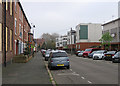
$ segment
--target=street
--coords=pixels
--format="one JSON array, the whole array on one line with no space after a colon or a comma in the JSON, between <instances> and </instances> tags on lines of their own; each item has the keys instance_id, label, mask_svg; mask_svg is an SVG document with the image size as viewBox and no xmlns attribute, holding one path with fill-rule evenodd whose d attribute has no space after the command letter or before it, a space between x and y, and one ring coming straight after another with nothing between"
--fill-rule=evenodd
<instances>
[{"instance_id":1,"label":"street","mask_svg":"<svg viewBox=\"0 0 120 86\"><path fill-rule=\"evenodd\" d=\"M69 55L70 61L71 68L69 70L65 68L57 69L55 69L51 70L51 72L57 83L58 84L118 84L118 64L113 63L109 61L99 60L94 60L86 58L78 57L74 55L70 56Z\"/></svg>"}]
</instances>

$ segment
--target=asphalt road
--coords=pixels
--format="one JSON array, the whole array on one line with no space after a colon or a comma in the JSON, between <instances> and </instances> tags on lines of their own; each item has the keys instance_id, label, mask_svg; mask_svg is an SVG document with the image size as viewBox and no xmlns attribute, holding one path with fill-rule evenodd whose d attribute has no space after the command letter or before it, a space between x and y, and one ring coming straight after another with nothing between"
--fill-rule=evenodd
<instances>
[{"instance_id":1,"label":"asphalt road","mask_svg":"<svg viewBox=\"0 0 120 86\"><path fill-rule=\"evenodd\" d=\"M110 61L98 60L94 60L86 58L78 57L74 55L70 56L69 55L70 61L70 65L71 65L70 69L63 68L59 69L55 69L51 70L51 74L52 73L55 80L57 84L89 84L87 85L94 84L118 84L118 65L117 63L113 63Z\"/></svg>"}]
</instances>

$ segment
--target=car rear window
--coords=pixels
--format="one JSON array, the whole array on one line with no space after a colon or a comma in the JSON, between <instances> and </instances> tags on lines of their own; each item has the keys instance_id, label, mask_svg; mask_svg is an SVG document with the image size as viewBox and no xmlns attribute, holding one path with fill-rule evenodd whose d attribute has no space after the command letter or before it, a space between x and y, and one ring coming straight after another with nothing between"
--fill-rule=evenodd
<instances>
[{"instance_id":1,"label":"car rear window","mask_svg":"<svg viewBox=\"0 0 120 86\"><path fill-rule=\"evenodd\" d=\"M116 51L108 51L107 54L115 54Z\"/></svg>"},{"instance_id":2,"label":"car rear window","mask_svg":"<svg viewBox=\"0 0 120 86\"><path fill-rule=\"evenodd\" d=\"M67 54L64 52L56 52L58 53L53 53L53 54L52 58L61 57L67 57Z\"/></svg>"},{"instance_id":3,"label":"car rear window","mask_svg":"<svg viewBox=\"0 0 120 86\"><path fill-rule=\"evenodd\" d=\"M91 49L87 49L84 51L91 51Z\"/></svg>"}]
</instances>

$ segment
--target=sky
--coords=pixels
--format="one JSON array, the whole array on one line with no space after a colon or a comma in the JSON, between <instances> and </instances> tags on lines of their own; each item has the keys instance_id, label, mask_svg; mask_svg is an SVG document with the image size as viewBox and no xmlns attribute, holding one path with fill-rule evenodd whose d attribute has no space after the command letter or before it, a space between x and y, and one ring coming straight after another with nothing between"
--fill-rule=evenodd
<instances>
[{"instance_id":1,"label":"sky","mask_svg":"<svg viewBox=\"0 0 120 86\"><path fill-rule=\"evenodd\" d=\"M37 27L34 28L34 37L36 38L40 38L43 33L48 33L52 34L53 33L57 33L61 35L66 35L67 33L67 31L69 31L71 27L74 29L76 28L74 27L81 23L99 23L103 24L112 20L118 18L118 1L120 0L81 0L44 0L21 0L21 5L22 3L23 8L28 19L30 24L32 23L33 24Z\"/></svg>"}]
</instances>

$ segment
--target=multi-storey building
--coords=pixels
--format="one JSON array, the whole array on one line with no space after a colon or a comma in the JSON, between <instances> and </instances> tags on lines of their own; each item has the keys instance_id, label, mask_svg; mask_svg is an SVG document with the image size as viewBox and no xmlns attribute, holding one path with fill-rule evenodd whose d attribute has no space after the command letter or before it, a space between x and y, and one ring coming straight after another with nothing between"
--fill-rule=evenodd
<instances>
[{"instance_id":1,"label":"multi-storey building","mask_svg":"<svg viewBox=\"0 0 120 86\"><path fill-rule=\"evenodd\" d=\"M76 39L76 31L74 30L70 30L72 31L68 31L67 36L67 43L69 50L70 48L75 49Z\"/></svg>"},{"instance_id":2,"label":"multi-storey building","mask_svg":"<svg viewBox=\"0 0 120 86\"><path fill-rule=\"evenodd\" d=\"M100 39L102 35L102 28L101 24L86 23L80 23L80 24L76 26L76 49L82 50L86 50L84 49L94 46L99 46L100 44L99 38Z\"/></svg>"},{"instance_id":3,"label":"multi-storey building","mask_svg":"<svg viewBox=\"0 0 120 86\"><path fill-rule=\"evenodd\" d=\"M117 50L115 49L120 50L120 18L117 19L113 20L107 23L103 24L103 34L107 32L109 32L113 38L112 42L111 43L111 48L110 46L111 50Z\"/></svg>"},{"instance_id":4,"label":"multi-storey building","mask_svg":"<svg viewBox=\"0 0 120 86\"><path fill-rule=\"evenodd\" d=\"M56 39L56 48L61 49L66 49L67 47L67 36L65 35L66 36L61 36L57 38Z\"/></svg>"},{"instance_id":5,"label":"multi-storey building","mask_svg":"<svg viewBox=\"0 0 120 86\"><path fill-rule=\"evenodd\" d=\"M2 51L2 61L4 61L4 54L5 56L4 52L5 54L4 50L5 52L4 47L5 44L6 48L6 60L7 62L11 62L12 61L13 53L13 36L14 30L13 32L14 24L14 15L13 10L14 6L13 8L14 5L12 1L12 0L9 1L9 2L6 0L6 9L4 7L5 4L3 4L5 3L0 1L0 3L2 6L2 10L1 9L0 14L2 12L2 24L0 24L0 27L2 27L2 29L0 29L1 30L3 31L0 31L0 36L2 33L2 40L0 39L2 42L2 47L0 42L0 51ZM4 36L4 31L6 31L5 36L6 34L6 39ZM6 17L6 22L4 20L5 20ZM5 9L6 10L6 14L5 11ZM5 27L5 22L6 24L6 25ZM4 43L5 41L6 43L7 44Z\"/></svg>"},{"instance_id":6,"label":"multi-storey building","mask_svg":"<svg viewBox=\"0 0 120 86\"><path fill-rule=\"evenodd\" d=\"M31 27L28 21L23 9L21 3L15 0L14 5L14 52L15 56L17 54L23 53L23 51L26 46L25 46L28 41L28 34L30 31Z\"/></svg>"},{"instance_id":7,"label":"multi-storey building","mask_svg":"<svg viewBox=\"0 0 120 86\"><path fill-rule=\"evenodd\" d=\"M12 57L17 54L23 53L23 48L24 50L25 45L28 41L28 34L30 31L31 27L23 10L22 6L20 2L16 0L12 1L14 0L6 0L6 3L1 0L0 1L0 60L1 62L1 58L3 62L2 63L5 61L5 56L6 56L6 62L12 62ZM6 50L5 50L4 49L4 46L6 46ZM6 55L5 55L5 52L4 51L6 51ZM6 4L6 9L5 7ZM5 12L6 10L6 14ZM6 19L6 23L5 21ZM5 30L5 34L4 32ZM6 45L5 43L6 41Z\"/></svg>"}]
</instances>

